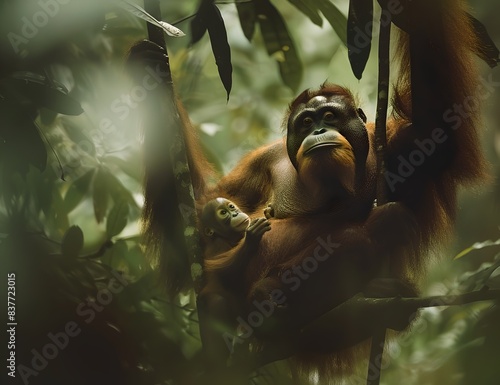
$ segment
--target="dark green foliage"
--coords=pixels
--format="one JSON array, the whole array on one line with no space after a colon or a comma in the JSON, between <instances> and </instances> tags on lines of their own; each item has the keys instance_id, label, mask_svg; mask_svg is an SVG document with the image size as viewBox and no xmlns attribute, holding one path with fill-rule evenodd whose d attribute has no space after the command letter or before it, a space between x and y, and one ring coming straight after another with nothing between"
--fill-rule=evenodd
<instances>
[{"instance_id":1,"label":"dark green foliage","mask_svg":"<svg viewBox=\"0 0 500 385\"><path fill-rule=\"evenodd\" d=\"M70 97L66 88L61 84L49 78L32 72L19 71L0 79L0 115L4 117L0 128L0 157L11 169L16 170L23 174L27 173L30 165L35 167L42 171L45 169L47 161L47 152L42 135L34 121L37 115L37 110L43 107L67 115L80 115L83 111L80 104Z\"/></svg>"},{"instance_id":2,"label":"dark green foliage","mask_svg":"<svg viewBox=\"0 0 500 385\"><path fill-rule=\"evenodd\" d=\"M10 76L0 80L0 92L6 98L24 104L28 101L35 106L41 106L62 114L69 115L79 115L84 111L79 103L68 95L68 90L61 84L45 76L30 72L20 71L22 72L16 72Z\"/></svg>"},{"instance_id":3,"label":"dark green foliage","mask_svg":"<svg viewBox=\"0 0 500 385\"><path fill-rule=\"evenodd\" d=\"M268 54L274 57L279 66L281 76L285 84L294 91L297 91L301 81L303 69L294 43L289 33L285 23L282 17L276 8L271 4L269 0L256 0L255 2L257 17L261 31Z\"/></svg>"},{"instance_id":4,"label":"dark green foliage","mask_svg":"<svg viewBox=\"0 0 500 385\"><path fill-rule=\"evenodd\" d=\"M251 2L237 2L236 5L241 26L245 36L250 42L253 37L257 20L257 16L255 10L255 5Z\"/></svg>"},{"instance_id":5,"label":"dark green foliage","mask_svg":"<svg viewBox=\"0 0 500 385\"><path fill-rule=\"evenodd\" d=\"M97 170L91 169L77 179L71 183L68 189L64 198L64 202L65 208L70 213L76 206L80 204L87 195L90 189L91 183L93 181L95 172Z\"/></svg>"},{"instance_id":6,"label":"dark green foliage","mask_svg":"<svg viewBox=\"0 0 500 385\"><path fill-rule=\"evenodd\" d=\"M69 258L78 256L83 247L84 243L84 235L80 227L76 226L71 226L66 233L63 238L61 246L61 250L62 256L66 258L71 257Z\"/></svg>"},{"instance_id":7,"label":"dark green foliage","mask_svg":"<svg viewBox=\"0 0 500 385\"><path fill-rule=\"evenodd\" d=\"M227 38L227 34L223 18L217 6L215 5L213 0L202 0L197 12L191 23L191 32L192 30L191 44L198 42L207 31L208 33L221 80L227 93L228 100L232 86L232 74L231 53Z\"/></svg>"},{"instance_id":8,"label":"dark green foliage","mask_svg":"<svg viewBox=\"0 0 500 385\"><path fill-rule=\"evenodd\" d=\"M208 24L208 32L220 78L227 93L227 97L229 100L229 96L232 86L232 73L231 54L230 47L227 40L227 34L223 19L219 9L214 5L210 14L210 21Z\"/></svg>"},{"instance_id":9,"label":"dark green foliage","mask_svg":"<svg viewBox=\"0 0 500 385\"><path fill-rule=\"evenodd\" d=\"M106 227L106 233L109 239L121 233L127 224L127 218L129 210L129 207L127 203L122 201L118 201L111 210L107 218Z\"/></svg>"},{"instance_id":10,"label":"dark green foliage","mask_svg":"<svg viewBox=\"0 0 500 385\"><path fill-rule=\"evenodd\" d=\"M292 4L309 18L315 24L321 27L323 23L323 19L322 19L318 5L306 0L288 0Z\"/></svg>"},{"instance_id":11,"label":"dark green foliage","mask_svg":"<svg viewBox=\"0 0 500 385\"><path fill-rule=\"evenodd\" d=\"M469 16L473 25L478 39L481 43L480 47L477 53L479 57L480 57L492 68L496 67L500 60L499 56L500 52L495 43L490 36L485 26L476 18L469 14Z\"/></svg>"},{"instance_id":12,"label":"dark green foliage","mask_svg":"<svg viewBox=\"0 0 500 385\"><path fill-rule=\"evenodd\" d=\"M358 80L361 78L370 54L371 46L373 19L373 0L361 0L357 1L351 1L349 4L349 11L347 25L347 42L349 59L354 74ZM363 39L359 39L361 35Z\"/></svg>"},{"instance_id":13,"label":"dark green foliage","mask_svg":"<svg viewBox=\"0 0 500 385\"><path fill-rule=\"evenodd\" d=\"M23 59L8 51L11 47L0 41L0 245L0 272L4 283L7 272L16 272L17 318L20 325L16 350L18 364L30 366L33 348L39 351L49 342L48 333L60 333L71 320L82 330L36 377L29 377L30 384L114 384L119 385L198 384L202 369L197 314L192 296L168 300L155 265L146 258L139 224L142 165L138 130L128 130L128 125L136 124L133 104L120 103L131 112L124 120L110 106L132 90L119 75L126 52L132 43L145 37L144 22L117 9L107 14L98 7L90 20L76 14L75 20L83 20L76 35L60 33L54 42L44 29L28 44L39 47L36 53ZM198 46L209 43L201 38L207 31L226 92L237 96L238 106L227 106L216 76L209 78L191 69L204 67L199 57L183 60L189 39L172 41L174 82L197 122L213 123L221 130L212 137L202 132L200 136L226 169L248 149L267 140L270 131L279 136L276 114L291 96L283 84L292 89L299 88L304 70L300 54L307 31L301 23L300 28L283 16L283 2L257 0L235 4L245 37L253 42L251 48L233 46L230 53L226 30L233 5L203 1L193 22L192 39ZM500 375L497 363L500 352L498 304L484 302L461 307L439 308L425 313L409 334L402 337L398 353L389 355L393 365L384 372L384 384L400 384L411 375L417 383L457 385L474 384L496 384ZM497 247L492 241L481 256L471 253L431 277L442 293L500 288ZM332 0L289 0L292 5L318 26L324 16L334 31L328 27L329 40L347 45L347 20ZM282 361L260 369L251 375L251 384L298 384L290 378L288 362ZM165 21L186 17L199 3L192 1L161 1ZM2 40L11 31L18 31L19 13L10 14L7 5L25 3L1 1ZM333 52L326 52L320 43L311 58L302 56L303 61L327 74ZM472 20L484 45L483 58L492 65L499 54L476 19ZM259 73L247 64L266 51L277 60L281 81L273 65ZM98 305L112 282L118 291L100 311L91 311L88 300ZM66 68L73 87L64 87L59 67ZM497 220L490 214L485 220L495 235ZM114 124L106 131L100 126L104 115ZM394 23L404 27L404 13ZM335 73L331 73L331 81L344 81ZM491 205L484 203L484 212L491 213ZM95 28L106 19L106 29ZM477 224L477 215L466 224ZM359 94L369 94L371 89L362 89ZM232 65L236 69L232 86ZM188 32L186 23L178 26ZM254 86L262 78L262 85Z\"/></svg>"},{"instance_id":14,"label":"dark green foliage","mask_svg":"<svg viewBox=\"0 0 500 385\"><path fill-rule=\"evenodd\" d=\"M328 0L312 0L312 2L317 4L317 6L322 13L328 21L337 35L344 45L347 45L347 19L338 8L335 4Z\"/></svg>"}]
</instances>

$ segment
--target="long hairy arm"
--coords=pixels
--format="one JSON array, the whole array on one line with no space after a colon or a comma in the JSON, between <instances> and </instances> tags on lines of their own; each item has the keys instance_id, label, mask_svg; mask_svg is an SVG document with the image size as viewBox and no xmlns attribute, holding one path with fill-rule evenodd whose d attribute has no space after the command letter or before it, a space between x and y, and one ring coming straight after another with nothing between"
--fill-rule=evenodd
<instances>
[{"instance_id":1,"label":"long hairy arm","mask_svg":"<svg viewBox=\"0 0 500 385\"><path fill-rule=\"evenodd\" d=\"M477 66L472 53L477 51L478 43L463 1L457 0L430 1L422 0L407 3L404 10L409 16L405 32L400 33L397 52L401 64L393 100L394 114L388 130L388 168L387 179L391 200L402 202L414 212L420 225L424 244L429 245L431 241L439 242L449 229L456 212L456 196L458 187L480 181L485 175L485 162L481 150L479 135L481 98Z\"/></svg>"}]
</instances>

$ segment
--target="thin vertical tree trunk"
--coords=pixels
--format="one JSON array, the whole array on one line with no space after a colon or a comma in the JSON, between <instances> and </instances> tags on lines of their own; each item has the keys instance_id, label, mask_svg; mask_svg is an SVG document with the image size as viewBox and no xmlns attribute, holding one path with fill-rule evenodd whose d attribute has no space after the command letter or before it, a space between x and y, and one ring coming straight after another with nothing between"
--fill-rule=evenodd
<instances>
[{"instance_id":1,"label":"thin vertical tree trunk","mask_svg":"<svg viewBox=\"0 0 500 385\"><path fill-rule=\"evenodd\" d=\"M387 190L387 185L385 180L386 164L386 149L387 141L386 137L387 121L387 115L389 96L390 60L390 43L391 23L390 12L385 12L386 15L380 19L380 28L378 58L379 67L378 80L377 107L375 126L375 139L377 166L377 190L376 194L378 207L388 202ZM385 343L386 329L381 330L372 337L370 357L367 378L367 385L379 385L380 381L382 361ZM373 371L372 375L369 374Z\"/></svg>"},{"instance_id":2,"label":"thin vertical tree trunk","mask_svg":"<svg viewBox=\"0 0 500 385\"><path fill-rule=\"evenodd\" d=\"M192 180L189 168L186 146L182 128L182 123L176 101L168 57L167 55L162 71L167 74L166 81L161 84L163 96L154 107L157 107L156 113L161 117L153 120L155 127L146 127L152 131L144 135L152 135L163 130L169 130L168 136L159 134L159 138L166 137L170 138L169 143L165 143L165 150L170 152L170 158L174 176L178 207L184 224L184 234L188 252L189 263L195 291L198 294L202 286L202 272L203 260L198 229L196 225L196 214L194 194ZM147 26L149 39L166 50L166 44L162 29L148 22ZM159 0L145 0L145 10L158 20L162 20ZM164 215L171 215L165 211Z\"/></svg>"}]
</instances>

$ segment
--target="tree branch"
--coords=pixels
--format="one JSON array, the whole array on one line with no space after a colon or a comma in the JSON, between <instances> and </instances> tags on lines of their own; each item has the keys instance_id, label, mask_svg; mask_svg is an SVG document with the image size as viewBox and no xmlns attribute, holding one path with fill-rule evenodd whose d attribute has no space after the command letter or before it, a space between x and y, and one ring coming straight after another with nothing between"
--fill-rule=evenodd
<instances>
[{"instance_id":1,"label":"tree branch","mask_svg":"<svg viewBox=\"0 0 500 385\"><path fill-rule=\"evenodd\" d=\"M360 294L355 296L321 316L293 335L288 335L281 340L267 344L258 352L252 353L245 357L246 363L234 361L233 366L244 367L250 372L270 363L290 357L299 352L297 347L307 343L324 346L337 346L339 351L352 346L363 340L352 340L349 336L362 336L367 339L387 328L402 330L412 321L420 308L444 306L457 306L475 302L493 300L500 301L500 290L481 290L457 295L433 296L421 298L414 297L406 298L397 297L393 298L367 298ZM371 325L366 325L366 319L372 320ZM377 360L382 358L378 355Z\"/></svg>"}]
</instances>

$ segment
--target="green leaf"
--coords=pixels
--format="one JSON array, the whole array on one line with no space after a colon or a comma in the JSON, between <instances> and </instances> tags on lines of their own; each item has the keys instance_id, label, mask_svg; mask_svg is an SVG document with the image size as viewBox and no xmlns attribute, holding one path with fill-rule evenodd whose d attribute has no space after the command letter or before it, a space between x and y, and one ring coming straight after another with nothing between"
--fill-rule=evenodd
<instances>
[{"instance_id":1,"label":"green leaf","mask_svg":"<svg viewBox=\"0 0 500 385\"><path fill-rule=\"evenodd\" d=\"M107 191L110 196L115 203L121 201L125 202L133 207L137 207L137 204L133 197L132 193L125 187L123 185L119 179L114 175L108 172L107 183Z\"/></svg>"},{"instance_id":2,"label":"green leaf","mask_svg":"<svg viewBox=\"0 0 500 385\"><path fill-rule=\"evenodd\" d=\"M471 15L467 14L470 20L477 38L480 43L476 49L477 51L477 55L483 60L492 68L496 67L500 61L499 54L500 56L500 52L495 43L490 36L485 26L478 20Z\"/></svg>"},{"instance_id":3,"label":"green leaf","mask_svg":"<svg viewBox=\"0 0 500 385\"><path fill-rule=\"evenodd\" d=\"M52 207L49 218L50 223L49 228L54 226L62 235L69 227L68 213L64 206L64 202L58 190L54 189L52 193Z\"/></svg>"},{"instance_id":4,"label":"green leaf","mask_svg":"<svg viewBox=\"0 0 500 385\"><path fill-rule=\"evenodd\" d=\"M315 24L321 27L323 23L323 19L319 13L319 8L315 5L309 1L305 0L287 0L292 4L309 18Z\"/></svg>"},{"instance_id":5,"label":"green leaf","mask_svg":"<svg viewBox=\"0 0 500 385\"><path fill-rule=\"evenodd\" d=\"M33 200L33 204L36 211L41 210L47 215L51 215L52 207L52 195L55 185L52 180L48 177L47 173L41 173L33 168L31 168L26 176L26 190L27 188Z\"/></svg>"},{"instance_id":6,"label":"green leaf","mask_svg":"<svg viewBox=\"0 0 500 385\"><path fill-rule=\"evenodd\" d=\"M470 253L470 252L474 250L474 248L473 247L469 247L463 250L453 258L455 260L461 258L466 255Z\"/></svg>"},{"instance_id":7,"label":"green leaf","mask_svg":"<svg viewBox=\"0 0 500 385\"><path fill-rule=\"evenodd\" d=\"M106 265L116 270L123 267L122 263L128 251L127 241L120 239L113 243L112 247L108 248L105 253L101 259Z\"/></svg>"},{"instance_id":8,"label":"green leaf","mask_svg":"<svg viewBox=\"0 0 500 385\"><path fill-rule=\"evenodd\" d=\"M58 113L52 110L51 110L44 108L40 108L39 112L40 120L41 121L43 125L49 126L53 124L58 115Z\"/></svg>"},{"instance_id":9,"label":"green leaf","mask_svg":"<svg viewBox=\"0 0 500 385\"><path fill-rule=\"evenodd\" d=\"M93 141L87 134L85 131L86 127L79 126L72 121L68 119L61 119L64 128L69 137L78 147L78 151L82 151L94 157L96 156L95 145Z\"/></svg>"},{"instance_id":10,"label":"green leaf","mask_svg":"<svg viewBox=\"0 0 500 385\"><path fill-rule=\"evenodd\" d=\"M255 31L255 27L257 20L256 12L254 3L250 2L244 3L237 2L236 5L241 26L244 34L246 38L250 41L252 40Z\"/></svg>"},{"instance_id":11,"label":"green leaf","mask_svg":"<svg viewBox=\"0 0 500 385\"><path fill-rule=\"evenodd\" d=\"M480 290L484 289L489 280L492 275L500 266L500 254L497 254L494 261L492 265L485 267L483 265L476 271L471 274L469 273L464 274L464 278L461 279L460 288L461 291L473 291Z\"/></svg>"},{"instance_id":12,"label":"green leaf","mask_svg":"<svg viewBox=\"0 0 500 385\"><path fill-rule=\"evenodd\" d=\"M146 272L150 270L149 266L143 252L139 246L135 245L129 249L128 253L126 253L125 257L129 270L131 274L137 277L142 275L146 273Z\"/></svg>"},{"instance_id":13,"label":"green leaf","mask_svg":"<svg viewBox=\"0 0 500 385\"><path fill-rule=\"evenodd\" d=\"M191 45L197 43L204 35L208 28L208 26L211 10L214 5L214 0L202 0L195 16L192 20L190 24L191 28Z\"/></svg>"},{"instance_id":14,"label":"green leaf","mask_svg":"<svg viewBox=\"0 0 500 385\"><path fill-rule=\"evenodd\" d=\"M347 19L337 7L328 0L310 0L315 3L320 10L328 21L340 39L343 43L343 44L347 46Z\"/></svg>"},{"instance_id":15,"label":"green leaf","mask_svg":"<svg viewBox=\"0 0 500 385\"><path fill-rule=\"evenodd\" d=\"M103 159L103 163L107 164L111 164L117 166L122 171L129 176L138 182L142 182L143 178L143 174L140 162L139 162L135 153L134 153L132 157L128 157L127 160L114 156L107 156Z\"/></svg>"},{"instance_id":16,"label":"green leaf","mask_svg":"<svg viewBox=\"0 0 500 385\"><path fill-rule=\"evenodd\" d=\"M409 34L410 28L411 4L411 0L400 0L399 4L397 4L397 9L390 11L392 23ZM389 3L391 3L391 7L394 7L396 5L390 0L377 0L382 9L389 10Z\"/></svg>"},{"instance_id":17,"label":"green leaf","mask_svg":"<svg viewBox=\"0 0 500 385\"><path fill-rule=\"evenodd\" d=\"M158 20L146 11L141 7L135 4L129 0L125 0L118 3L118 5L128 12L135 16L140 18L157 27L162 29L167 35L177 37L181 37L185 35L181 30L174 26L165 22Z\"/></svg>"},{"instance_id":18,"label":"green leaf","mask_svg":"<svg viewBox=\"0 0 500 385\"><path fill-rule=\"evenodd\" d=\"M470 253L471 251L476 250L482 249L488 247L495 246L499 246L500 244L500 239L499 239L495 241L488 240L488 241L474 243L471 247L467 248L459 253L458 255L454 257L454 260L458 259Z\"/></svg>"},{"instance_id":19,"label":"green leaf","mask_svg":"<svg viewBox=\"0 0 500 385\"><path fill-rule=\"evenodd\" d=\"M350 1L348 18L347 23L347 41L349 61L354 74L358 80L360 80L368 60L371 48L373 21L373 0L357 0L355 1Z\"/></svg>"},{"instance_id":20,"label":"green leaf","mask_svg":"<svg viewBox=\"0 0 500 385\"><path fill-rule=\"evenodd\" d=\"M214 55L220 78L223 84L227 94L227 99L229 99L229 95L232 87L232 72L231 53L227 38L227 34L223 19L220 11L215 4L213 4L209 16L208 27L208 31L212 48Z\"/></svg>"},{"instance_id":21,"label":"green leaf","mask_svg":"<svg viewBox=\"0 0 500 385\"><path fill-rule=\"evenodd\" d=\"M0 115L2 119L0 126L0 161L4 162L13 170L17 170L23 175L27 173L29 169L30 164L42 171L45 169L47 161L47 152L43 141L37 127L33 121L36 115L35 110L21 104L22 103L28 104L29 102L23 99L20 103L11 101L2 93L9 94L2 88L4 85L0 84L0 94L5 97L0 97Z\"/></svg>"},{"instance_id":22,"label":"green leaf","mask_svg":"<svg viewBox=\"0 0 500 385\"><path fill-rule=\"evenodd\" d=\"M128 203L121 201L115 203L109 214L107 218L106 227L106 233L108 238L112 238L114 236L118 234L124 229L127 224L127 220L129 209Z\"/></svg>"},{"instance_id":23,"label":"green leaf","mask_svg":"<svg viewBox=\"0 0 500 385\"><path fill-rule=\"evenodd\" d=\"M25 71L14 72L10 77L1 80L1 85L7 87L14 89L28 99L32 101L35 106L42 106L57 112L68 115L80 115L83 111L81 105L69 96L68 91L64 85L52 79L48 79L44 76L36 73Z\"/></svg>"},{"instance_id":24,"label":"green leaf","mask_svg":"<svg viewBox=\"0 0 500 385\"><path fill-rule=\"evenodd\" d=\"M26 154L26 158L29 163L41 171L45 170L47 162L47 151L45 145L39 132L35 124L28 124L24 129L22 133L23 137L23 146L24 146L23 150Z\"/></svg>"},{"instance_id":25,"label":"green leaf","mask_svg":"<svg viewBox=\"0 0 500 385\"><path fill-rule=\"evenodd\" d=\"M73 182L72 182L65 195L64 200L64 206L68 213L75 209L78 205L89 192L90 188L90 184L93 178L95 172L94 168L77 179Z\"/></svg>"},{"instance_id":26,"label":"green leaf","mask_svg":"<svg viewBox=\"0 0 500 385\"><path fill-rule=\"evenodd\" d=\"M293 41L288 31L285 23L282 17L274 6L267 0L259 0L255 2L259 23L267 51L269 55L275 58L279 65L281 77L286 85L296 92L301 82L303 68Z\"/></svg>"},{"instance_id":27,"label":"green leaf","mask_svg":"<svg viewBox=\"0 0 500 385\"><path fill-rule=\"evenodd\" d=\"M110 174L105 170L101 166L97 171L94 177L93 182L93 204L95 217L97 222L100 223L102 222L105 216L107 211L109 198L108 185L108 178Z\"/></svg>"},{"instance_id":28,"label":"green leaf","mask_svg":"<svg viewBox=\"0 0 500 385\"><path fill-rule=\"evenodd\" d=\"M64 236L62 241L61 250L63 256L73 258L78 256L83 247L84 243L84 235L80 227L76 226L71 226L67 231Z\"/></svg>"},{"instance_id":29,"label":"green leaf","mask_svg":"<svg viewBox=\"0 0 500 385\"><path fill-rule=\"evenodd\" d=\"M232 86L232 73L231 54L230 47L227 40L227 34L223 19L220 11L214 3L214 0L202 0L199 8L191 23L191 29L192 33L191 44L198 42L202 38L206 31L208 31L209 36L220 78L227 93L228 100Z\"/></svg>"}]
</instances>

